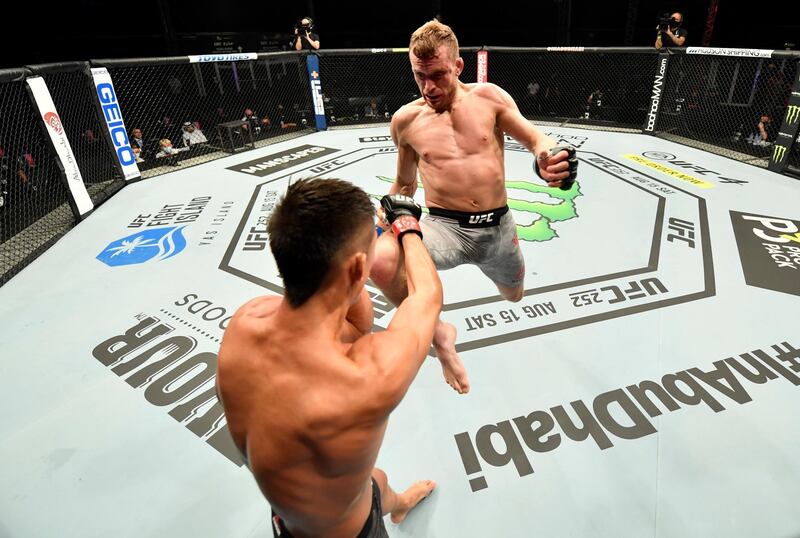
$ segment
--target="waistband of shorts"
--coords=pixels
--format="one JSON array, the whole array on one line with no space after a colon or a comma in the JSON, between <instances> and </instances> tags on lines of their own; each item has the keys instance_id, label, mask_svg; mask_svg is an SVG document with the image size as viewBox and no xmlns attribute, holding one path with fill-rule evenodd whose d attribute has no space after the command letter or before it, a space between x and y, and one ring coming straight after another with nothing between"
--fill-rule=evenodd
<instances>
[{"instance_id":1,"label":"waistband of shorts","mask_svg":"<svg viewBox=\"0 0 800 538\"><path fill-rule=\"evenodd\" d=\"M502 216L506 214L509 210L508 205L480 212L465 212L433 207L428 208L431 216L440 216L458 221L460 227L467 228L482 228L491 227L499 225Z\"/></svg>"},{"instance_id":2,"label":"waistband of shorts","mask_svg":"<svg viewBox=\"0 0 800 538\"><path fill-rule=\"evenodd\" d=\"M375 479L371 477L372 489L372 501L369 515L362 528L356 538L367 538L371 534L376 523L376 509L380 514L381 506L381 498L379 486ZM293 536L288 530L278 514L271 510L274 537L280 537L293 538Z\"/></svg>"}]
</instances>

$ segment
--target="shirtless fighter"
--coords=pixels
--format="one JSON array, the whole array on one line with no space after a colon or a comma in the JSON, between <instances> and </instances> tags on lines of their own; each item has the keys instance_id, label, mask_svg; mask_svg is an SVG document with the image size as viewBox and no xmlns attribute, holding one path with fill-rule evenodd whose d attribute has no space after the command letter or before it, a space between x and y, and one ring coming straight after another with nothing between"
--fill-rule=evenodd
<instances>
[{"instance_id":1,"label":"shirtless fighter","mask_svg":"<svg viewBox=\"0 0 800 538\"><path fill-rule=\"evenodd\" d=\"M391 411L399 404L427 355L443 298L439 276L422 242L418 222L422 210L410 198L386 196L383 201L397 241L407 259L408 293L385 332L368 334L373 325L372 305L364 286L373 263L376 240L373 205L368 195L348 182L331 179L302 180L290 186L273 213L268 228L271 249L284 282L285 295L256 298L240 308L229 323L219 354L217 388L233 438L273 510L273 529L276 536L348 538L388 536L381 517L387 513L398 524L414 506L434 489L434 481L419 481L400 495L390 488L385 473L374 466Z\"/></svg>"},{"instance_id":2,"label":"shirtless fighter","mask_svg":"<svg viewBox=\"0 0 800 538\"><path fill-rule=\"evenodd\" d=\"M574 181L577 165L574 147L559 147L523 117L510 95L494 84L465 84L457 80L465 64L459 56L458 41L451 28L437 21L431 21L416 30L411 37L409 57L413 73L422 97L397 111L392 118L391 134L398 151L396 179L389 192L413 196L417 187L417 169L421 178L430 215L421 221L425 244L437 268L443 270L467 263L477 265L496 285L503 298L516 302L523 297L525 268L516 232L516 225L507 205L504 164L504 133L508 133L536 156L534 167L538 175L551 186L568 190ZM411 262L404 259L396 239L387 233L379 237L371 279L397 305L406 295L405 275ZM465 368L455 350L456 328L451 324L438 321L433 342L447 382L461 394L469 391L469 383Z\"/></svg>"}]
</instances>

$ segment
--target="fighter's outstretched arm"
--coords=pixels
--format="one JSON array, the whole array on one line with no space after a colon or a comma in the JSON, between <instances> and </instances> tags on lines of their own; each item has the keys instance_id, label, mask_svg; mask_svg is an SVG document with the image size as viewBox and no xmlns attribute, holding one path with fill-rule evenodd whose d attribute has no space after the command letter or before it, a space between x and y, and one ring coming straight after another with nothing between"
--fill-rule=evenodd
<instances>
[{"instance_id":1,"label":"fighter's outstretched arm","mask_svg":"<svg viewBox=\"0 0 800 538\"><path fill-rule=\"evenodd\" d=\"M489 99L493 100L498 107L497 124L500 129L514 138L532 152L537 161L538 175L551 186L558 187L562 186L562 181L567 180L573 175L577 162L574 156L574 147L569 151L560 151L562 147L550 152L556 147L556 142L537 128L522 115L512 97L500 87L488 84L485 92Z\"/></svg>"},{"instance_id":2,"label":"fighter's outstretched arm","mask_svg":"<svg viewBox=\"0 0 800 538\"><path fill-rule=\"evenodd\" d=\"M399 306L386 331L369 335L356 342L350 350L350 354L362 369L375 399L376 410L390 410L400 402L428 354L441 307L443 297L441 283L435 266L422 240L418 220L421 210L411 199L400 196L386 196L394 200L387 212L395 235L401 243L404 252L408 289L408 296Z\"/></svg>"}]
</instances>

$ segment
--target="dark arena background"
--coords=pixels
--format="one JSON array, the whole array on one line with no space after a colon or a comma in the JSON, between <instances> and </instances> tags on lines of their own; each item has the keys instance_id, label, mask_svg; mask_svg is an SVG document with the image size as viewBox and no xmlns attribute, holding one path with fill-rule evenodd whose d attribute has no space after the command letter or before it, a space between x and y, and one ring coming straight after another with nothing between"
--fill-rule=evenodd
<instances>
[{"instance_id":1,"label":"dark arena background","mask_svg":"<svg viewBox=\"0 0 800 538\"><path fill-rule=\"evenodd\" d=\"M253 296L283 294L265 226L289 183L305 177L342 177L379 199L394 180L397 153L388 130L394 112L419 96L405 48L414 29L435 16L454 27L465 64L461 81L495 83L512 95L523 115L556 141L576 147L580 174L570 190L550 188L532 172L532 154L510 137L505 140L506 187L526 265L524 299L509 304L474 266L440 272L445 295L442 318L458 328L457 348L470 374L471 393L460 397L443 383L437 359L428 359L389 424L378 462L399 489L422 477L437 480L437 489L398 526L386 520L390 536L639 537L799 537L800 443L800 146L800 27L796 1L741 5L725 0L658 2L560 0L471 7L455 2L200 2L157 0L117 4L85 0L38 8L22 3L7 7L0 84L0 401L5 411L0 433L0 537L178 536L271 537L270 508L233 445L214 387L220 341L232 313ZM688 37L684 47L654 48L659 16L681 11ZM315 54L286 50L292 27L304 15L313 17L322 47ZM377 332L386 328L396 308L370 283Z\"/></svg>"}]
</instances>

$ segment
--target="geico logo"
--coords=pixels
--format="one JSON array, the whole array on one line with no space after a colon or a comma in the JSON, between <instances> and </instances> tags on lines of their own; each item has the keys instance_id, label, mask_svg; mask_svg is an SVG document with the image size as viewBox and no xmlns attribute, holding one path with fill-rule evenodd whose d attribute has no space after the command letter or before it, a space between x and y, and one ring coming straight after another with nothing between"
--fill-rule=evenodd
<instances>
[{"instance_id":1,"label":"geico logo","mask_svg":"<svg viewBox=\"0 0 800 538\"><path fill-rule=\"evenodd\" d=\"M743 215L743 219L760 223L763 228L753 228L752 231L758 238L768 241L780 243L787 243L792 240L781 236L788 234L794 234L800 231L796 225L792 221L783 219L772 218L747 215ZM777 235L769 235L767 231L777 232Z\"/></svg>"},{"instance_id":2,"label":"geico logo","mask_svg":"<svg viewBox=\"0 0 800 538\"><path fill-rule=\"evenodd\" d=\"M110 130L110 134L117 152L118 157L122 165L132 165L135 161L135 157L131 147L129 141L122 119L121 113L113 87L110 83L102 83L97 86L97 91L98 95L106 122Z\"/></svg>"}]
</instances>

